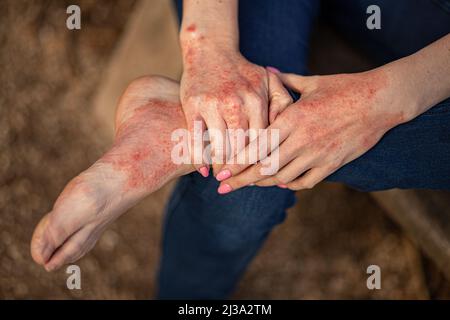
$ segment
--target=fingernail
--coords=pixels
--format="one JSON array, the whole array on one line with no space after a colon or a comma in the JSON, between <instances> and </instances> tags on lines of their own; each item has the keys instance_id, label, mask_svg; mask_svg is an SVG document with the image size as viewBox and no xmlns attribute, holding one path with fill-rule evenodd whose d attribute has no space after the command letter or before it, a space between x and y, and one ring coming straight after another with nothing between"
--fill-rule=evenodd
<instances>
[{"instance_id":1,"label":"fingernail","mask_svg":"<svg viewBox=\"0 0 450 320\"><path fill-rule=\"evenodd\" d=\"M208 177L209 173L209 171L207 167L205 166L204 166L199 169L199 173L204 177L206 177L204 178Z\"/></svg>"},{"instance_id":2,"label":"fingernail","mask_svg":"<svg viewBox=\"0 0 450 320\"><path fill-rule=\"evenodd\" d=\"M217 181L219 181L219 182L229 178L230 176L231 178L231 174L230 170L226 169L227 170L223 170L218 173L216 177Z\"/></svg>"},{"instance_id":3,"label":"fingernail","mask_svg":"<svg viewBox=\"0 0 450 320\"><path fill-rule=\"evenodd\" d=\"M227 184L223 184L219 186L218 191L219 194L226 194L232 191L233 190L231 186Z\"/></svg>"},{"instance_id":4,"label":"fingernail","mask_svg":"<svg viewBox=\"0 0 450 320\"><path fill-rule=\"evenodd\" d=\"M274 67L268 66L267 65L266 69L271 72L275 74L277 74L281 72L280 70Z\"/></svg>"},{"instance_id":5,"label":"fingernail","mask_svg":"<svg viewBox=\"0 0 450 320\"><path fill-rule=\"evenodd\" d=\"M287 185L283 184L279 184L278 187L285 189L287 188Z\"/></svg>"}]
</instances>

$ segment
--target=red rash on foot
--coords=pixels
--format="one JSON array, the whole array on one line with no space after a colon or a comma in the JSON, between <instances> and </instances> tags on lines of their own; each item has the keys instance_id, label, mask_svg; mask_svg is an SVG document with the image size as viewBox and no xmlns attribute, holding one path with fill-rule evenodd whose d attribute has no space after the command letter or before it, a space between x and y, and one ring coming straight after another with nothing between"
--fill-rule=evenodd
<instances>
[{"instance_id":1,"label":"red rash on foot","mask_svg":"<svg viewBox=\"0 0 450 320\"><path fill-rule=\"evenodd\" d=\"M171 159L171 154L172 148L176 143L171 141L171 135L173 130L185 127L184 123L178 123L177 119L184 119L184 116L178 103L156 100L151 100L147 104L132 111L132 115L118 128L116 140L112 149L108 154L103 157L103 161L112 165L113 169L124 173L127 179L124 192L131 190L144 188L147 189L152 189L156 187L168 177L175 173L178 167Z\"/></svg>"}]
</instances>

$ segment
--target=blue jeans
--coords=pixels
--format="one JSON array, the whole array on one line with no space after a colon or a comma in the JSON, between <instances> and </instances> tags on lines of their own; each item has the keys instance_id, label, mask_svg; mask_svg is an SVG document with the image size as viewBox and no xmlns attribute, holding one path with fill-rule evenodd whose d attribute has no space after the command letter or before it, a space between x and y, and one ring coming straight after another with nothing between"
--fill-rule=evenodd
<instances>
[{"instance_id":1,"label":"blue jeans","mask_svg":"<svg viewBox=\"0 0 450 320\"><path fill-rule=\"evenodd\" d=\"M274 187L267 188L247 187L225 195L217 195L218 184L213 177L203 178L197 172L180 178L166 209L163 240L163 250L159 273L159 298L166 299L227 298L248 264L266 239L272 228L284 220L286 209L295 203L295 194L291 191ZM413 188L450 189L450 100L446 100L410 122L399 126L388 132L374 148L328 177L327 180L344 183L360 190L370 191L394 188ZM374 60L382 64L413 52L448 33L450 29L450 17L443 0L425 0L413 2L406 0L388 1L361 0L355 1L335 1L324 9L337 29L367 50ZM240 48L243 55L256 64L274 66L283 71L303 74L307 72L308 45L310 32L319 8L319 2L310 0L261 0L255 1L241 0L239 6ZM382 12L382 30L370 31L364 26L367 16L365 10L369 4L378 4Z\"/></svg>"}]
</instances>

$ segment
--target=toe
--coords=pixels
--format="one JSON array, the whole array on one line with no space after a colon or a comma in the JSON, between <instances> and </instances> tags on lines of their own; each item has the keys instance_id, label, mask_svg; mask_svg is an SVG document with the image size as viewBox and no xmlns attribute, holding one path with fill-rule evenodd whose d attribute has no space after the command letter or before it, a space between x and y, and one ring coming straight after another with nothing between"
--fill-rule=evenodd
<instances>
[{"instance_id":1,"label":"toe","mask_svg":"<svg viewBox=\"0 0 450 320\"><path fill-rule=\"evenodd\" d=\"M64 265L74 262L84 256L87 252L91 250L97 241L99 232L95 232L95 227L92 225L90 225L85 227L78 231L67 239L65 243L56 250L48 262L46 262L44 266L47 271L53 271L58 269Z\"/></svg>"},{"instance_id":2,"label":"toe","mask_svg":"<svg viewBox=\"0 0 450 320\"><path fill-rule=\"evenodd\" d=\"M48 260L52 253L52 249L50 244L46 235L47 225L48 227L48 220L49 216L47 213L41 220L35 229L32 237L31 246L31 255L34 261L40 265L44 265Z\"/></svg>"}]
</instances>

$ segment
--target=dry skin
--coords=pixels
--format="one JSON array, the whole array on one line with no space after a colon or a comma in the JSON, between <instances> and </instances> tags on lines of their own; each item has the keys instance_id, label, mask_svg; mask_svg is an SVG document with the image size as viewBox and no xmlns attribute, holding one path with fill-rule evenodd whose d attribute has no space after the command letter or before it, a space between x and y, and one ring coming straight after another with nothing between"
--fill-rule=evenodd
<instances>
[{"instance_id":1,"label":"dry skin","mask_svg":"<svg viewBox=\"0 0 450 320\"><path fill-rule=\"evenodd\" d=\"M107 149L106 140L98 132L91 108L91 99L111 51L115 46L132 8L132 1L80 1L83 12L83 29L79 32L69 32L64 27L65 8L71 3L60 1L11 1L0 1L0 68L0 147L0 298L151 298L155 287L154 277L159 257L161 214L170 186L160 190L116 222L103 236L94 250L79 263L82 271L82 291L71 291L65 288L66 275L63 270L50 275L33 263L29 254L29 243L33 229L44 213L49 211L62 188L71 178L90 165ZM428 292L424 280L419 253L366 194L359 193L338 185L324 184L313 190L300 193L298 205L290 213L286 222L276 230L245 276L236 294L236 298L427 298ZM383 272L383 290L376 292L368 291L365 286L365 268L372 263L381 265Z\"/></svg>"}]
</instances>

